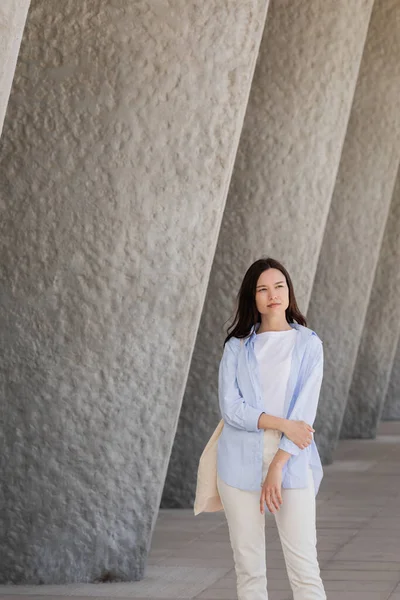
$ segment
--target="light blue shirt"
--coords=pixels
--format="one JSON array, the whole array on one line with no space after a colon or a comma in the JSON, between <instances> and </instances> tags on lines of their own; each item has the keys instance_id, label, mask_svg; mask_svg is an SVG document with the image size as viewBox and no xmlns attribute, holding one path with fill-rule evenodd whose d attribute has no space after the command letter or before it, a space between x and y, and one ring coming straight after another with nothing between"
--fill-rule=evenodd
<instances>
[{"instance_id":1,"label":"light blue shirt","mask_svg":"<svg viewBox=\"0 0 400 600\"><path fill-rule=\"evenodd\" d=\"M256 324L244 342L232 336L225 345L219 369L219 404L224 426L218 442L217 469L220 478L228 485L245 490L260 490L263 482L262 478L264 431L258 428L258 419L265 410L256 356L254 352L254 342L259 324ZM316 414L323 374L323 353L322 342L314 331L296 323L289 324L298 331L293 351L291 365L285 400L285 417L292 420L301 420L313 426ZM308 484L308 468L312 470L316 495L323 475L322 465L314 439L307 448L301 450L283 434L278 447L292 455L284 467L282 475L282 488L305 488Z\"/></svg>"}]
</instances>

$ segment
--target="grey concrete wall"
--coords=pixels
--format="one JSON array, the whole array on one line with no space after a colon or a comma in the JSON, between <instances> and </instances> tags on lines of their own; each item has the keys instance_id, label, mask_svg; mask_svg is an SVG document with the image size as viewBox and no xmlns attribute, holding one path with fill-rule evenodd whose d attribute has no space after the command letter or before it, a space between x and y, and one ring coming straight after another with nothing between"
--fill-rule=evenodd
<instances>
[{"instance_id":1,"label":"grey concrete wall","mask_svg":"<svg viewBox=\"0 0 400 600\"><path fill-rule=\"evenodd\" d=\"M400 3L396 0L376 0L372 15L348 128L320 255L308 313L309 318L325 343L325 372L316 424L316 439L324 462L331 462L340 431L372 287L397 170L400 147L400 117L399 104L400 74Z\"/></svg>"},{"instance_id":2,"label":"grey concrete wall","mask_svg":"<svg viewBox=\"0 0 400 600\"><path fill-rule=\"evenodd\" d=\"M0 516L0 580L21 583L90 581L109 575L125 580L141 578L158 508L235 155L267 9L266 1L125 2L121 0L64 1L32 0L3 137L1 156L2 240L1 351L2 412L1 483L5 504Z\"/></svg>"},{"instance_id":3,"label":"grey concrete wall","mask_svg":"<svg viewBox=\"0 0 400 600\"><path fill-rule=\"evenodd\" d=\"M29 7L30 0L1 0L0 7L0 136L2 129L7 106L19 50L26 19Z\"/></svg>"},{"instance_id":4,"label":"grey concrete wall","mask_svg":"<svg viewBox=\"0 0 400 600\"><path fill-rule=\"evenodd\" d=\"M341 438L371 438L375 437L383 407L400 333L400 320L398 316L398 310L400 294L400 173L398 172L397 182L395 187L376 271L365 321L362 330L361 338L341 430Z\"/></svg>"},{"instance_id":5,"label":"grey concrete wall","mask_svg":"<svg viewBox=\"0 0 400 600\"><path fill-rule=\"evenodd\" d=\"M389 383L386 396L384 403L384 407L382 415L382 420L400 420L400 340L399 340L393 364Z\"/></svg>"},{"instance_id":6,"label":"grey concrete wall","mask_svg":"<svg viewBox=\"0 0 400 600\"><path fill-rule=\"evenodd\" d=\"M219 417L217 398L217 374L227 320L231 317L242 277L252 261L266 254L282 260L292 274L300 306L306 311L315 269L349 115L372 6L372 1L340 2L333 0L273 0L270 6L245 120L198 335L163 496L163 506L190 506L193 501L198 458Z\"/></svg>"}]
</instances>

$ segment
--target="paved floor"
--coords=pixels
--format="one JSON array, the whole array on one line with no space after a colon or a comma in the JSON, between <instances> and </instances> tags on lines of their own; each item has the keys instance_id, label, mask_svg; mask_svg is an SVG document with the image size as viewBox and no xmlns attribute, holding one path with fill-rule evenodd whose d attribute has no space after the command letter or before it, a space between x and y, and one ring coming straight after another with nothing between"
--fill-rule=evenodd
<instances>
[{"instance_id":1,"label":"paved floor","mask_svg":"<svg viewBox=\"0 0 400 600\"><path fill-rule=\"evenodd\" d=\"M318 549L323 578L329 600L400 600L400 422L382 424L376 440L340 441L333 465L325 468L325 476L317 499ZM93 599L133 599L138 600L185 599L232 600L236 598L235 579L226 523L222 513L194 517L191 510L162 510L158 519L146 578L142 582L123 584L84 584L64 586L42 586L38 587L0 586L0 599L5 600L60 600L72 597L76 600ZM273 516L267 516L267 555L269 600L289 600L291 595Z\"/></svg>"}]
</instances>

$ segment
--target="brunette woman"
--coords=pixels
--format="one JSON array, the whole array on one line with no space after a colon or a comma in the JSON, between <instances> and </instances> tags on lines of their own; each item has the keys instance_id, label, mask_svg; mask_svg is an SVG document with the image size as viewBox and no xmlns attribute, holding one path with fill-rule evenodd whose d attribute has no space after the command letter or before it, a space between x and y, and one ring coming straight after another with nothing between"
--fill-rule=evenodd
<instances>
[{"instance_id":1,"label":"brunette woman","mask_svg":"<svg viewBox=\"0 0 400 600\"><path fill-rule=\"evenodd\" d=\"M271 258L258 260L247 270L238 293L238 308L224 344L224 350L219 370L219 401L224 427L218 442L217 485L228 523L237 579L238 600L268 600L265 546L265 508L275 516L294 600L326 600L317 558L315 498L322 478L322 466L313 437L313 430L323 373L323 355L322 342L315 332L306 326L306 320L298 308L291 279L283 265Z\"/></svg>"}]
</instances>

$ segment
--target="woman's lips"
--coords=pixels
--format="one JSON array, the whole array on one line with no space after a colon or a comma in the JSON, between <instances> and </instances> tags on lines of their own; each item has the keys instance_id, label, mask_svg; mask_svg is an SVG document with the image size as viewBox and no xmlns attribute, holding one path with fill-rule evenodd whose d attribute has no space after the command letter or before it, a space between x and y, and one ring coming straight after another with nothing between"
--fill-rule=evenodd
<instances>
[{"instance_id":1,"label":"woman's lips","mask_svg":"<svg viewBox=\"0 0 400 600\"><path fill-rule=\"evenodd\" d=\"M268 307L273 307L281 305L279 303L276 303L268 305Z\"/></svg>"}]
</instances>

